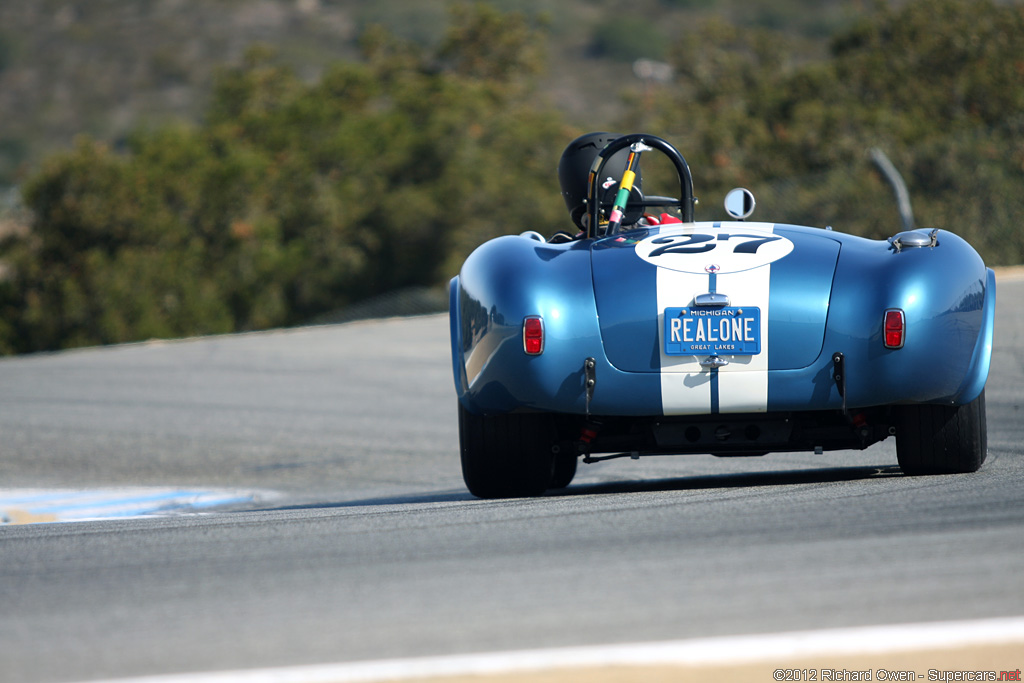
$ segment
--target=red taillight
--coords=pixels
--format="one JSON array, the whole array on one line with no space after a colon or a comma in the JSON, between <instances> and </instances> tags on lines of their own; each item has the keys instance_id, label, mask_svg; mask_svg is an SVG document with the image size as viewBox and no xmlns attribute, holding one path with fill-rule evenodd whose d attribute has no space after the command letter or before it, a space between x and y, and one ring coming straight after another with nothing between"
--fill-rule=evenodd
<instances>
[{"instance_id":1,"label":"red taillight","mask_svg":"<svg viewBox=\"0 0 1024 683\"><path fill-rule=\"evenodd\" d=\"M529 316L524 319L523 332L523 337L524 351L529 355L538 355L542 353L544 345L544 331L542 318L538 316Z\"/></svg>"},{"instance_id":2,"label":"red taillight","mask_svg":"<svg viewBox=\"0 0 1024 683\"><path fill-rule=\"evenodd\" d=\"M885 311L884 320L884 347L892 349L898 349L903 347L905 342L905 316L903 311L899 309L889 309Z\"/></svg>"}]
</instances>

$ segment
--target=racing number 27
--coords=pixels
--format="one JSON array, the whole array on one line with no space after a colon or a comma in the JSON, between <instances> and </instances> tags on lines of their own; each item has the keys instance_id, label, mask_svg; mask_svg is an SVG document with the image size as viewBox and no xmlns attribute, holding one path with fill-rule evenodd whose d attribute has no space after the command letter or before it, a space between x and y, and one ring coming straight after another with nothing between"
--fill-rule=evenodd
<instances>
[{"instance_id":1,"label":"racing number 27","mask_svg":"<svg viewBox=\"0 0 1024 683\"><path fill-rule=\"evenodd\" d=\"M675 235L663 237L652 240L652 244L660 244L664 245L652 251L649 257L655 257L665 254L694 254L705 253L713 250L723 242L727 242L732 239L746 239L733 247L733 253L741 253L752 254L756 253L759 247L767 243L780 239L780 237L772 235L734 234L721 233L716 236L705 234Z\"/></svg>"}]
</instances>

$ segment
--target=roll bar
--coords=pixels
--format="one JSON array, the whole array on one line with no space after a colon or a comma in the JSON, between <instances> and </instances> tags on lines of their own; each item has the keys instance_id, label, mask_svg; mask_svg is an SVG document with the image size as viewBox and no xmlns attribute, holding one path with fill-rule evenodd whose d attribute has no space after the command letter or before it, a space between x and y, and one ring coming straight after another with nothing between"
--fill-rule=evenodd
<instances>
[{"instance_id":1,"label":"roll bar","mask_svg":"<svg viewBox=\"0 0 1024 683\"><path fill-rule=\"evenodd\" d=\"M694 202L692 177L687 163L681 154L668 142L658 137L646 134L630 134L615 139L607 144L598 154L591 167L587 200L587 210L590 218L587 227L587 238L595 236L602 209L610 207L603 207L599 199L602 172L608 160L616 153L635 144L640 143L665 154L675 166L680 184L680 197L677 201L681 211L681 215L683 223L692 223L694 219ZM664 205L669 203L660 198L655 202L650 205Z\"/></svg>"}]
</instances>

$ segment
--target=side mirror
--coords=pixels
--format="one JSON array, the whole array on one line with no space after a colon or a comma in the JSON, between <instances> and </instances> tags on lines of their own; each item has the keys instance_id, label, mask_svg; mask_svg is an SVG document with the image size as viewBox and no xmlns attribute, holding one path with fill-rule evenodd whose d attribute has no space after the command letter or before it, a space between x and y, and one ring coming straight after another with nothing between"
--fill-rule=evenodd
<instances>
[{"instance_id":1,"label":"side mirror","mask_svg":"<svg viewBox=\"0 0 1024 683\"><path fill-rule=\"evenodd\" d=\"M751 191L744 188L735 188L727 193L724 204L726 212L735 219L739 220L743 220L749 217L753 212L756 205L755 199Z\"/></svg>"}]
</instances>

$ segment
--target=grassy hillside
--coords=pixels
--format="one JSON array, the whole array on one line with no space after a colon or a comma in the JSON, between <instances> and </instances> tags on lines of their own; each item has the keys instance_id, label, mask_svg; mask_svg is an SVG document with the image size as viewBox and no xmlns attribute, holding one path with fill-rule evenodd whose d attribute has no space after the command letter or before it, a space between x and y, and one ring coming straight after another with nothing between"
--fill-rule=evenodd
<instances>
[{"instance_id":1,"label":"grassy hillside","mask_svg":"<svg viewBox=\"0 0 1024 683\"><path fill-rule=\"evenodd\" d=\"M655 132L678 145L695 171L699 220L713 220L729 187L751 187L764 219L824 226L882 239L900 227L892 192L867 158L870 147L883 149L906 177L919 225L954 231L971 243L991 266L1024 262L1024 3L989 0L911 0L886 4L662 0L549 2L439 3L392 0L365 3L319 0L107 0L0 2L0 206L0 295L0 353L287 326L405 288L442 287L472 249L491 237L533 229L548 233L568 227L554 172L563 146L577 134L594 129ZM660 172L644 158L644 192L657 194Z\"/></svg>"},{"instance_id":2,"label":"grassy hillside","mask_svg":"<svg viewBox=\"0 0 1024 683\"><path fill-rule=\"evenodd\" d=\"M70 147L76 135L83 134L117 143L135 128L157 126L176 119L195 120L203 114L216 73L225 65L237 65L248 47L258 42L269 45L304 78L315 79L331 61L359 58L358 40L368 26L379 23L396 35L429 46L441 39L452 2L413 0L133 0L0 0L0 186L19 183L49 152ZM754 0L495 0L491 4L503 10L524 11L547 36L547 70L541 77L541 92L583 128L611 127L622 112L621 92L640 83L630 66L636 58L665 59L679 32L703 16L717 14L741 25L779 27L804 38L808 55L823 52L829 34L856 18L861 3L850 0Z\"/></svg>"}]
</instances>

